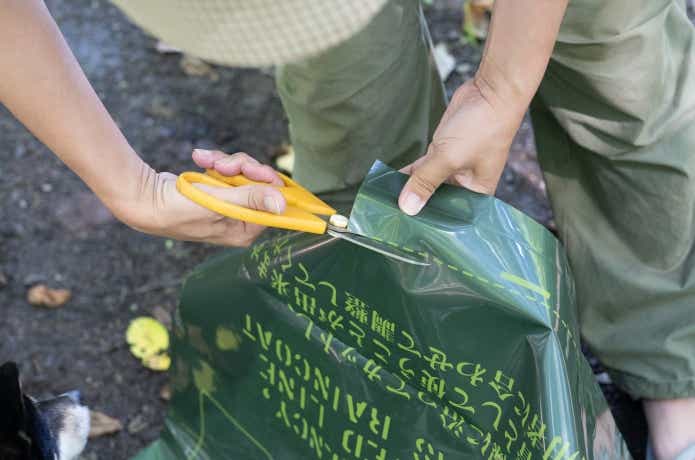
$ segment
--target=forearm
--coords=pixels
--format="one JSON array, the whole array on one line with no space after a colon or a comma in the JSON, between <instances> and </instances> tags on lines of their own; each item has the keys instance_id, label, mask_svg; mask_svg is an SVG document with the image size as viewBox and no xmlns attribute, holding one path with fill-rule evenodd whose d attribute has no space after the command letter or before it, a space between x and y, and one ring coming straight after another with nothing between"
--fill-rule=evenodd
<instances>
[{"instance_id":1,"label":"forearm","mask_svg":"<svg viewBox=\"0 0 695 460\"><path fill-rule=\"evenodd\" d=\"M140 185L152 172L132 149L96 95L45 6L41 0L0 0L0 101L31 131L80 177L113 210L117 211L136 198Z\"/></svg>"},{"instance_id":2,"label":"forearm","mask_svg":"<svg viewBox=\"0 0 695 460\"><path fill-rule=\"evenodd\" d=\"M569 0L496 0L494 7L493 14L484 52L475 80L482 93L493 107L513 111L518 117L522 116L539 86L551 55L564 14Z\"/></svg>"}]
</instances>

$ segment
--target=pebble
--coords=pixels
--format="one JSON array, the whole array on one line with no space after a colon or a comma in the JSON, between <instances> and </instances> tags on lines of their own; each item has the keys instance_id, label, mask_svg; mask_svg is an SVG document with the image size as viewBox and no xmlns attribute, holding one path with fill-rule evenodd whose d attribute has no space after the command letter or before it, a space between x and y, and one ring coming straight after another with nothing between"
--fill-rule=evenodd
<instances>
[{"instance_id":1,"label":"pebble","mask_svg":"<svg viewBox=\"0 0 695 460\"><path fill-rule=\"evenodd\" d=\"M130 434L136 434L142 431L148 427L149 423L142 414L138 414L128 423L127 429Z\"/></svg>"}]
</instances>

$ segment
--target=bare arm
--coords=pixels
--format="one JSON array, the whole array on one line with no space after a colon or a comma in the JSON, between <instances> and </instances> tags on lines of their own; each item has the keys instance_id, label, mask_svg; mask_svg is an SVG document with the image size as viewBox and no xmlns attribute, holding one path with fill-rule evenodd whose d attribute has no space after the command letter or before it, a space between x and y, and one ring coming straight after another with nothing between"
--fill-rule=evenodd
<instances>
[{"instance_id":1,"label":"bare arm","mask_svg":"<svg viewBox=\"0 0 695 460\"><path fill-rule=\"evenodd\" d=\"M203 240L224 244L246 244L250 236L258 230L217 216L189 202L177 193L174 186L175 176L167 173L156 173L133 150L93 90L42 0L0 0L0 101L30 130L74 171L121 220L138 229L151 233L183 239ZM248 156L238 155L231 157L218 153L200 152L193 157L201 167L214 167L218 163L224 172L235 174L243 170L253 179L277 183L279 179L270 168L261 166ZM208 190L229 201L275 212L284 207L284 198L270 186L230 190ZM240 234L251 228L249 235Z\"/></svg>"},{"instance_id":2,"label":"bare arm","mask_svg":"<svg viewBox=\"0 0 695 460\"><path fill-rule=\"evenodd\" d=\"M439 185L446 181L483 193L493 194L505 164L512 141L525 112L543 77L569 0L496 0L483 58L475 77L458 88L437 129L426 154L403 170L412 176L400 194L399 203L404 212L413 215L418 213Z\"/></svg>"},{"instance_id":3,"label":"bare arm","mask_svg":"<svg viewBox=\"0 0 695 460\"><path fill-rule=\"evenodd\" d=\"M112 206L135 201L135 197L127 195L134 193L142 176L149 173L147 166L129 145L96 95L43 3L38 0L2 0L0 11L0 67L2 74L0 81L0 99L16 117L83 179L102 200ZM121 182L104 180L105 176L117 170Z\"/></svg>"}]
</instances>

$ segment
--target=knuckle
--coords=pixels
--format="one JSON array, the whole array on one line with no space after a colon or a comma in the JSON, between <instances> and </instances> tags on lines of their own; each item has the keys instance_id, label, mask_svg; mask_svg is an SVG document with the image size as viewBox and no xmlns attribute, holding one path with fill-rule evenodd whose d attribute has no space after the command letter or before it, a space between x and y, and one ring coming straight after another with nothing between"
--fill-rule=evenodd
<instances>
[{"instance_id":1,"label":"knuckle","mask_svg":"<svg viewBox=\"0 0 695 460\"><path fill-rule=\"evenodd\" d=\"M422 193L431 194L435 191L436 187L430 180L418 173L418 171L416 171L411 175L410 182L417 191Z\"/></svg>"},{"instance_id":2,"label":"knuckle","mask_svg":"<svg viewBox=\"0 0 695 460\"><path fill-rule=\"evenodd\" d=\"M251 209L263 209L263 192L261 187L257 186L253 186L248 190L247 199L247 207Z\"/></svg>"}]
</instances>

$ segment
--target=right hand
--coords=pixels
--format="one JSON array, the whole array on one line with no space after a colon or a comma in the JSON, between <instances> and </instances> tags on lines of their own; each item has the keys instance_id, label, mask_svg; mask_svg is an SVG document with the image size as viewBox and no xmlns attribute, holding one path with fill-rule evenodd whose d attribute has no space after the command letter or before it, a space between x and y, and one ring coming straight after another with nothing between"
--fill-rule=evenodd
<instances>
[{"instance_id":1,"label":"right hand","mask_svg":"<svg viewBox=\"0 0 695 460\"><path fill-rule=\"evenodd\" d=\"M399 205L406 214L415 215L419 213L436 189L444 182L464 187L480 193L493 195L503 170L513 138L521 122L525 108L516 107L508 101L498 101L492 91L488 91L482 81L470 80L457 89L438 126L425 155L401 170L411 176L401 192L399 199Z\"/></svg>"},{"instance_id":2,"label":"right hand","mask_svg":"<svg viewBox=\"0 0 695 460\"><path fill-rule=\"evenodd\" d=\"M195 203L179 193L176 187L177 176L167 172L158 173L146 166L147 170L142 173L138 202L119 213L119 218L135 229L146 233L181 240L206 242L226 246L248 246L266 227L225 217ZM193 150L193 160L199 167L215 170L221 174L228 176L242 174L252 180L269 184L267 185L254 185L226 188L195 184L198 188L211 195L228 202L254 209L280 214L284 211L286 204L284 197L274 186L282 186L283 182L271 167L263 165L245 153L237 153L229 155L219 151Z\"/></svg>"}]
</instances>

